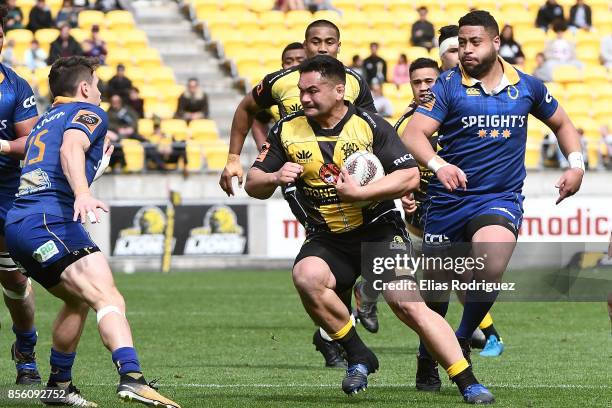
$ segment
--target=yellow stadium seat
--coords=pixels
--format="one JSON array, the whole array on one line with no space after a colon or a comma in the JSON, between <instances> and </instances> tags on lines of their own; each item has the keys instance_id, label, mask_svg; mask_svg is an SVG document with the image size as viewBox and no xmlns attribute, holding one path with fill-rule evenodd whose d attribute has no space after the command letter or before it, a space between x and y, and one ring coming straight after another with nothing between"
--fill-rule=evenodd
<instances>
[{"instance_id":1,"label":"yellow stadium seat","mask_svg":"<svg viewBox=\"0 0 612 408\"><path fill-rule=\"evenodd\" d=\"M214 149L207 149L204 153L206 157L207 164L207 168L211 170L219 170L224 169L227 158L227 148L216 148Z\"/></svg>"},{"instance_id":2,"label":"yellow stadium seat","mask_svg":"<svg viewBox=\"0 0 612 408\"><path fill-rule=\"evenodd\" d=\"M77 42L81 43L86 40L86 39L91 38L91 33L89 30L85 30L81 28L74 28L70 30L70 34Z\"/></svg>"},{"instance_id":3,"label":"yellow stadium seat","mask_svg":"<svg viewBox=\"0 0 612 408\"><path fill-rule=\"evenodd\" d=\"M118 36L116 32L111 30L105 29L101 30L99 34L101 39L105 41L109 47L115 45L119 42L121 38Z\"/></svg>"},{"instance_id":4,"label":"yellow stadium seat","mask_svg":"<svg viewBox=\"0 0 612 408\"><path fill-rule=\"evenodd\" d=\"M116 72L115 68L112 67L107 65L102 65L104 66L99 66L96 71L97 76L102 80L102 81L107 82L114 76Z\"/></svg>"},{"instance_id":5,"label":"yellow stadium seat","mask_svg":"<svg viewBox=\"0 0 612 408\"><path fill-rule=\"evenodd\" d=\"M78 15L78 25L80 28L89 29L94 25L104 25L105 17L104 13L102 11L94 10L82 10Z\"/></svg>"},{"instance_id":6,"label":"yellow stadium seat","mask_svg":"<svg viewBox=\"0 0 612 408\"><path fill-rule=\"evenodd\" d=\"M113 10L106 13L105 20L107 27L114 30L118 29L134 27L135 25L134 19L132 15L129 11L123 10Z\"/></svg>"},{"instance_id":7,"label":"yellow stadium seat","mask_svg":"<svg viewBox=\"0 0 612 408\"><path fill-rule=\"evenodd\" d=\"M330 10L322 10L314 13L313 12L312 19L314 20L323 19L334 22L334 23L338 25L342 25L343 24L343 20L337 12Z\"/></svg>"},{"instance_id":8,"label":"yellow stadium seat","mask_svg":"<svg viewBox=\"0 0 612 408\"><path fill-rule=\"evenodd\" d=\"M554 69L553 74L553 78L554 82L566 83L577 82L582 82L582 75L581 70L573 66L561 66Z\"/></svg>"},{"instance_id":9,"label":"yellow stadium seat","mask_svg":"<svg viewBox=\"0 0 612 408\"><path fill-rule=\"evenodd\" d=\"M152 135L154 130L153 121L154 120L146 118L142 118L138 120L138 131L143 137L148 138Z\"/></svg>"},{"instance_id":10,"label":"yellow stadium seat","mask_svg":"<svg viewBox=\"0 0 612 408\"><path fill-rule=\"evenodd\" d=\"M36 40L40 43L41 47L48 47L50 43L54 41L59 35L59 30L52 28L46 28L44 29L40 29L35 32L34 36Z\"/></svg>"},{"instance_id":11,"label":"yellow stadium seat","mask_svg":"<svg viewBox=\"0 0 612 408\"><path fill-rule=\"evenodd\" d=\"M192 138L197 139L218 139L218 130L215 121L208 119L197 119L190 122L188 127Z\"/></svg>"},{"instance_id":12,"label":"yellow stadium seat","mask_svg":"<svg viewBox=\"0 0 612 408\"><path fill-rule=\"evenodd\" d=\"M334 0L333 2L333 6L339 9L344 12L356 11L358 10L360 5L359 2L357 2L353 0Z\"/></svg>"},{"instance_id":13,"label":"yellow stadium seat","mask_svg":"<svg viewBox=\"0 0 612 408\"><path fill-rule=\"evenodd\" d=\"M566 104L565 104L564 108L570 117L577 116L589 116L591 113L590 104L585 106L584 104L580 103L574 103L573 104L571 100Z\"/></svg>"},{"instance_id":14,"label":"yellow stadium seat","mask_svg":"<svg viewBox=\"0 0 612 408\"><path fill-rule=\"evenodd\" d=\"M285 21L288 27L299 26L297 27L305 28L308 23L312 20L312 15L309 11L303 10L295 10L287 13L285 17Z\"/></svg>"},{"instance_id":15,"label":"yellow stadium seat","mask_svg":"<svg viewBox=\"0 0 612 408\"><path fill-rule=\"evenodd\" d=\"M137 29L132 29L128 30L125 29L121 30L113 30L117 37L117 42L131 48L148 47L148 38L146 34L143 30Z\"/></svg>"},{"instance_id":16,"label":"yellow stadium seat","mask_svg":"<svg viewBox=\"0 0 612 408\"><path fill-rule=\"evenodd\" d=\"M141 63L148 62L158 64L162 64L162 59L159 51L153 48L147 48L133 48L129 49L132 59L137 65L141 65Z\"/></svg>"},{"instance_id":17,"label":"yellow stadium seat","mask_svg":"<svg viewBox=\"0 0 612 408\"><path fill-rule=\"evenodd\" d=\"M145 112L147 117L152 118L156 115L162 119L170 119L174 116L175 110L175 106L165 103L156 102L147 100L145 100Z\"/></svg>"},{"instance_id":18,"label":"yellow stadium seat","mask_svg":"<svg viewBox=\"0 0 612 408\"><path fill-rule=\"evenodd\" d=\"M161 121L161 131L168 134L173 136L177 140L186 140L188 135L187 126L186 122L182 119L166 119Z\"/></svg>"},{"instance_id":19,"label":"yellow stadium seat","mask_svg":"<svg viewBox=\"0 0 612 408\"><path fill-rule=\"evenodd\" d=\"M16 44L24 44L29 45L31 41L32 41L34 37L33 33L29 30L25 29L14 29L6 32L5 37L5 42L8 42L8 40L13 40Z\"/></svg>"},{"instance_id":20,"label":"yellow stadium seat","mask_svg":"<svg viewBox=\"0 0 612 408\"><path fill-rule=\"evenodd\" d=\"M124 170L128 172L139 172L143 170L145 163L145 158L144 149L142 145L139 141L131 139L124 139L120 142L124 155L126 164Z\"/></svg>"},{"instance_id":21,"label":"yellow stadium seat","mask_svg":"<svg viewBox=\"0 0 612 408\"><path fill-rule=\"evenodd\" d=\"M188 172L200 172L204 164L203 156L203 149L201 144L197 142L191 141L187 141L186 145L187 167Z\"/></svg>"},{"instance_id":22,"label":"yellow stadium seat","mask_svg":"<svg viewBox=\"0 0 612 408\"><path fill-rule=\"evenodd\" d=\"M525 164L526 168L531 169L536 169L540 167L540 159L541 159L540 155L541 153L539 145L528 145L526 151L525 160Z\"/></svg>"},{"instance_id":23,"label":"yellow stadium seat","mask_svg":"<svg viewBox=\"0 0 612 408\"><path fill-rule=\"evenodd\" d=\"M251 11L256 12L264 12L272 9L274 5L275 1L273 0L252 0L248 3L248 7Z\"/></svg>"},{"instance_id":24,"label":"yellow stadium seat","mask_svg":"<svg viewBox=\"0 0 612 408\"><path fill-rule=\"evenodd\" d=\"M600 51L598 47L592 46L582 46L577 48L576 56L579 60L587 65L594 65L599 64L599 59Z\"/></svg>"},{"instance_id":25,"label":"yellow stadium seat","mask_svg":"<svg viewBox=\"0 0 612 408\"><path fill-rule=\"evenodd\" d=\"M106 63L109 65L113 65L122 64L127 65L131 64L132 60L132 56L129 50L122 48L113 48L115 49L109 50L108 54L106 58Z\"/></svg>"},{"instance_id":26,"label":"yellow stadium seat","mask_svg":"<svg viewBox=\"0 0 612 408\"><path fill-rule=\"evenodd\" d=\"M175 82L174 72L171 67L165 66L160 66L155 71L148 72L148 76L147 80L152 83L153 82L161 82L169 80Z\"/></svg>"}]
</instances>

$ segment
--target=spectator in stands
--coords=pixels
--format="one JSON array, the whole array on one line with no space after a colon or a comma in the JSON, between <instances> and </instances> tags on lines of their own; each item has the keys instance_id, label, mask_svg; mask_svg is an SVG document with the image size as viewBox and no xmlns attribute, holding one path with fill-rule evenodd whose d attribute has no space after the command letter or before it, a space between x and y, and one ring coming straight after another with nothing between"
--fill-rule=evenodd
<instances>
[{"instance_id":1,"label":"spectator in stands","mask_svg":"<svg viewBox=\"0 0 612 408\"><path fill-rule=\"evenodd\" d=\"M46 28L50 28L54 26L54 22L49 7L46 5L45 0L37 0L35 6L31 10L29 16L27 28L33 32L35 32L39 29Z\"/></svg>"},{"instance_id":2,"label":"spectator in stands","mask_svg":"<svg viewBox=\"0 0 612 408\"><path fill-rule=\"evenodd\" d=\"M23 28L23 13L20 7L16 5L16 0L8 0L7 5L7 9L8 11L4 27L4 31L7 32L13 29L19 29Z\"/></svg>"},{"instance_id":3,"label":"spectator in stands","mask_svg":"<svg viewBox=\"0 0 612 408\"><path fill-rule=\"evenodd\" d=\"M73 5L75 9L79 12L85 9L90 9L90 0L73 0Z\"/></svg>"},{"instance_id":4,"label":"spectator in stands","mask_svg":"<svg viewBox=\"0 0 612 408\"><path fill-rule=\"evenodd\" d=\"M17 64L17 58L15 54L15 42L13 39L9 39L6 43L2 49L1 60L3 64L10 68L14 68Z\"/></svg>"},{"instance_id":5,"label":"spectator in stands","mask_svg":"<svg viewBox=\"0 0 612 408\"><path fill-rule=\"evenodd\" d=\"M604 168L608 169L612 169L612 134L610 134L608 125L603 125L600 129L601 138L600 143L599 149L601 158L601 162Z\"/></svg>"},{"instance_id":6,"label":"spectator in stands","mask_svg":"<svg viewBox=\"0 0 612 408\"><path fill-rule=\"evenodd\" d=\"M314 13L314 12L327 10L334 11L341 15L341 11L332 5L330 0L304 0L304 4L306 9Z\"/></svg>"},{"instance_id":7,"label":"spectator in stands","mask_svg":"<svg viewBox=\"0 0 612 408\"><path fill-rule=\"evenodd\" d=\"M553 25L553 29L556 35L556 38L548 42L544 51L546 61L545 64L552 72L556 68L563 65L572 65L582 69L582 63L576 58L575 47L575 43L568 41L565 37L565 33L567 30L567 26L564 21L558 20Z\"/></svg>"},{"instance_id":8,"label":"spectator in stands","mask_svg":"<svg viewBox=\"0 0 612 408\"><path fill-rule=\"evenodd\" d=\"M200 87L199 82L197 78L190 78L187 83L187 90L179 97L177 109L175 114L175 118L183 119L188 122L195 119L203 119L209 117L209 111L208 98L204 91Z\"/></svg>"},{"instance_id":9,"label":"spectator in stands","mask_svg":"<svg viewBox=\"0 0 612 408\"><path fill-rule=\"evenodd\" d=\"M352 56L352 63L349 68L356 72L361 76L363 77L364 76L363 67L363 62L360 56L356 54Z\"/></svg>"},{"instance_id":10,"label":"spectator in stands","mask_svg":"<svg viewBox=\"0 0 612 408\"><path fill-rule=\"evenodd\" d=\"M114 10L123 10L123 8L120 3L119 0L96 0L94 7L95 10L99 10L104 12L105 13Z\"/></svg>"},{"instance_id":11,"label":"spectator in stands","mask_svg":"<svg viewBox=\"0 0 612 408\"><path fill-rule=\"evenodd\" d=\"M378 114L384 117L392 117L393 113L393 107L391 103L383 94L382 86L378 81L374 81L371 86L371 90L375 106Z\"/></svg>"},{"instance_id":12,"label":"spectator in stands","mask_svg":"<svg viewBox=\"0 0 612 408\"><path fill-rule=\"evenodd\" d=\"M549 131L545 136L542 142L541 152L542 154L542 166L546 168L560 168L559 153L558 155L559 149L558 142L555 134Z\"/></svg>"},{"instance_id":13,"label":"spectator in stands","mask_svg":"<svg viewBox=\"0 0 612 408\"><path fill-rule=\"evenodd\" d=\"M577 131L580 136L580 138L581 148L584 160L585 169L588 170L589 168L588 144L587 139L586 140L584 129L580 128L577 128Z\"/></svg>"},{"instance_id":14,"label":"spectator in stands","mask_svg":"<svg viewBox=\"0 0 612 408\"><path fill-rule=\"evenodd\" d=\"M410 64L407 58L406 54L402 53L399 58L398 62L395 66L393 72L393 81L399 88L403 84L410 82L409 70Z\"/></svg>"},{"instance_id":15,"label":"spectator in stands","mask_svg":"<svg viewBox=\"0 0 612 408\"><path fill-rule=\"evenodd\" d=\"M60 33L57 39L52 42L50 48L48 62L51 66L58 58L83 55L83 51L80 45L70 33L70 25L67 23L63 23L60 28Z\"/></svg>"},{"instance_id":16,"label":"spectator in stands","mask_svg":"<svg viewBox=\"0 0 612 408\"><path fill-rule=\"evenodd\" d=\"M132 83L130 79L126 76L125 71L125 66L122 64L118 64L116 68L116 73L109 81L107 85L107 93L109 100L111 95L116 94L120 96L125 103L127 103L129 99L129 93L132 87Z\"/></svg>"},{"instance_id":17,"label":"spectator in stands","mask_svg":"<svg viewBox=\"0 0 612 408\"><path fill-rule=\"evenodd\" d=\"M602 64L608 69L612 69L612 35L608 35L602 38L601 45L601 49L600 56Z\"/></svg>"},{"instance_id":18,"label":"spectator in stands","mask_svg":"<svg viewBox=\"0 0 612 408\"><path fill-rule=\"evenodd\" d=\"M129 94L128 105L137 113L139 118L144 118L144 101L139 95L139 89L136 87L131 87Z\"/></svg>"},{"instance_id":19,"label":"spectator in stands","mask_svg":"<svg viewBox=\"0 0 612 408\"><path fill-rule=\"evenodd\" d=\"M174 137L161 131L161 124L159 120L154 120L153 125L153 133L150 139L157 143L157 149L161 157L165 164L174 164L178 165L181 161L184 163L184 176L186 176L187 155L186 154L186 145L185 141L177 141Z\"/></svg>"},{"instance_id":20,"label":"spectator in stands","mask_svg":"<svg viewBox=\"0 0 612 408\"><path fill-rule=\"evenodd\" d=\"M91 37L83 41L83 51L85 56L97 59L100 65L105 65L105 59L108 53L107 48L105 41L101 39L100 34L100 29L99 25L93 25L91 31Z\"/></svg>"},{"instance_id":21,"label":"spectator in stands","mask_svg":"<svg viewBox=\"0 0 612 408\"><path fill-rule=\"evenodd\" d=\"M24 65L32 71L36 70L38 68L42 68L47 66L47 61L48 56L45 50L44 50L39 46L39 42L35 39L33 39L29 49L25 51L24 56Z\"/></svg>"},{"instance_id":22,"label":"spectator in stands","mask_svg":"<svg viewBox=\"0 0 612 408\"><path fill-rule=\"evenodd\" d=\"M274 10L278 10L287 13L285 12L296 10L305 10L305 6L303 0L276 0L274 7Z\"/></svg>"},{"instance_id":23,"label":"spectator in stands","mask_svg":"<svg viewBox=\"0 0 612 408\"><path fill-rule=\"evenodd\" d=\"M544 82L552 82L552 72L550 68L544 63L546 62L544 53L541 52L536 54L536 67L532 75Z\"/></svg>"},{"instance_id":24,"label":"spectator in stands","mask_svg":"<svg viewBox=\"0 0 612 408\"><path fill-rule=\"evenodd\" d=\"M56 17L56 25L59 27L65 22L69 24L71 28L78 28L78 15L79 11L73 6L73 0L64 0L61 8Z\"/></svg>"},{"instance_id":25,"label":"spectator in stands","mask_svg":"<svg viewBox=\"0 0 612 408\"><path fill-rule=\"evenodd\" d=\"M590 6L586 5L583 0L577 0L575 5L570 8L569 26L574 29L583 29L589 31L592 25L592 15Z\"/></svg>"},{"instance_id":26,"label":"spectator in stands","mask_svg":"<svg viewBox=\"0 0 612 408\"><path fill-rule=\"evenodd\" d=\"M414 46L418 46L423 47L429 49L433 48L434 44L434 39L435 33L433 24L427 20L427 16L428 10L426 6L422 6L417 9L419 14L419 19L412 25L411 34L411 42Z\"/></svg>"},{"instance_id":27,"label":"spectator in stands","mask_svg":"<svg viewBox=\"0 0 612 408\"><path fill-rule=\"evenodd\" d=\"M370 47L371 55L363 61L363 68L366 81L370 84L376 79L379 83L383 83L387 81L387 64L385 60L378 55L379 45L377 42L371 42Z\"/></svg>"},{"instance_id":28,"label":"spectator in stands","mask_svg":"<svg viewBox=\"0 0 612 408\"><path fill-rule=\"evenodd\" d=\"M555 21L560 20L564 21L564 15L562 6L558 5L556 0L547 0L545 4L541 6L538 12L535 25L537 27L547 31L550 25L554 23Z\"/></svg>"},{"instance_id":29,"label":"spectator in stands","mask_svg":"<svg viewBox=\"0 0 612 408\"><path fill-rule=\"evenodd\" d=\"M523 64L525 59L520 44L514 40L513 34L513 30L512 26L506 24L503 28L501 34L500 38L500 42L499 55L511 64L519 65Z\"/></svg>"}]
</instances>

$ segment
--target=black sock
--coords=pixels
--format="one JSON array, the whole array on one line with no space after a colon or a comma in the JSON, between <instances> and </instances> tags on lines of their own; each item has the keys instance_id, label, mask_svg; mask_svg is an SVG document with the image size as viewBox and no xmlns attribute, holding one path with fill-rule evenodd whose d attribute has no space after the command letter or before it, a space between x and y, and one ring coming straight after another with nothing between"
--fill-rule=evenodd
<instances>
[{"instance_id":1,"label":"black sock","mask_svg":"<svg viewBox=\"0 0 612 408\"><path fill-rule=\"evenodd\" d=\"M361 363L369 364L368 360L369 350L360 338L356 332L355 327L351 327L348 333L342 338L337 340L343 347L347 354L347 360L349 365Z\"/></svg>"},{"instance_id":2,"label":"black sock","mask_svg":"<svg viewBox=\"0 0 612 408\"><path fill-rule=\"evenodd\" d=\"M474 384L478 384L478 380L475 377L472 371L472 367L470 366L451 379L458 387L462 395L467 387Z\"/></svg>"},{"instance_id":3,"label":"black sock","mask_svg":"<svg viewBox=\"0 0 612 408\"><path fill-rule=\"evenodd\" d=\"M499 340L501 339L493 324L492 324L486 328L482 329L482 331L484 334L487 340L488 340L491 335L493 335Z\"/></svg>"}]
</instances>

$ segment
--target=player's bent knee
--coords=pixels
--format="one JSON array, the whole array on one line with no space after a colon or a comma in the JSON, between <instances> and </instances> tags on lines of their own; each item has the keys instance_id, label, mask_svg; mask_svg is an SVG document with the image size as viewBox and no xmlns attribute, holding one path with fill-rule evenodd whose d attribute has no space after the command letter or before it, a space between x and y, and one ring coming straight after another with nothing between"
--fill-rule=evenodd
<instances>
[{"instance_id":1,"label":"player's bent knee","mask_svg":"<svg viewBox=\"0 0 612 408\"><path fill-rule=\"evenodd\" d=\"M114 305L107 305L97 310L96 314L97 324L99 325L102 320L103 319L107 316L111 314L114 314L125 317L125 313L118 306Z\"/></svg>"},{"instance_id":2,"label":"player's bent knee","mask_svg":"<svg viewBox=\"0 0 612 408\"><path fill-rule=\"evenodd\" d=\"M295 287L299 290L305 291L320 290L325 288L328 281L330 273L329 268L325 266L323 261L319 262L308 258L305 258L299 262L294 266L292 276Z\"/></svg>"},{"instance_id":3,"label":"player's bent knee","mask_svg":"<svg viewBox=\"0 0 612 408\"><path fill-rule=\"evenodd\" d=\"M30 279L24 276L22 281L17 283L9 284L11 285L3 283L2 288L4 295L10 299L15 300L23 300L27 298L30 294L32 289Z\"/></svg>"}]
</instances>

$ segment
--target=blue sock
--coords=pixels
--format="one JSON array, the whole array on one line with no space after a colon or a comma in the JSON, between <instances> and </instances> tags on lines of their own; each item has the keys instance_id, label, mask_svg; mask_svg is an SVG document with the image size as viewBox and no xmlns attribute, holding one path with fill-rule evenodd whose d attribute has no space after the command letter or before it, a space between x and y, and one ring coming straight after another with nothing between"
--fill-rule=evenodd
<instances>
[{"instance_id":1,"label":"blue sock","mask_svg":"<svg viewBox=\"0 0 612 408\"><path fill-rule=\"evenodd\" d=\"M118 374L123 375L132 372L142 372L136 351L133 347L123 347L119 348L112 352L112 359L117 368Z\"/></svg>"},{"instance_id":2,"label":"blue sock","mask_svg":"<svg viewBox=\"0 0 612 408\"><path fill-rule=\"evenodd\" d=\"M426 305L431 309L443 317L445 317L447 313L449 305L449 301L444 302L426 302ZM419 347L419 356L427 356L431 357L431 356L422 340L420 340Z\"/></svg>"},{"instance_id":3,"label":"blue sock","mask_svg":"<svg viewBox=\"0 0 612 408\"><path fill-rule=\"evenodd\" d=\"M27 354L31 354L34 352L34 348L37 342L37 332L35 326L30 330L22 331L18 330L13 326L12 330L16 336L16 349L21 353Z\"/></svg>"},{"instance_id":4,"label":"blue sock","mask_svg":"<svg viewBox=\"0 0 612 408\"><path fill-rule=\"evenodd\" d=\"M52 348L50 357L51 373L49 378L49 382L67 382L71 381L72 376L71 371L76 356L76 352L70 353L63 353L56 350Z\"/></svg>"},{"instance_id":5,"label":"blue sock","mask_svg":"<svg viewBox=\"0 0 612 408\"><path fill-rule=\"evenodd\" d=\"M480 291L467 291L466 296L466 300L461 321L459 328L456 332L456 336L459 338L470 339L473 333L491 308L499 292L499 291L488 292Z\"/></svg>"}]
</instances>

